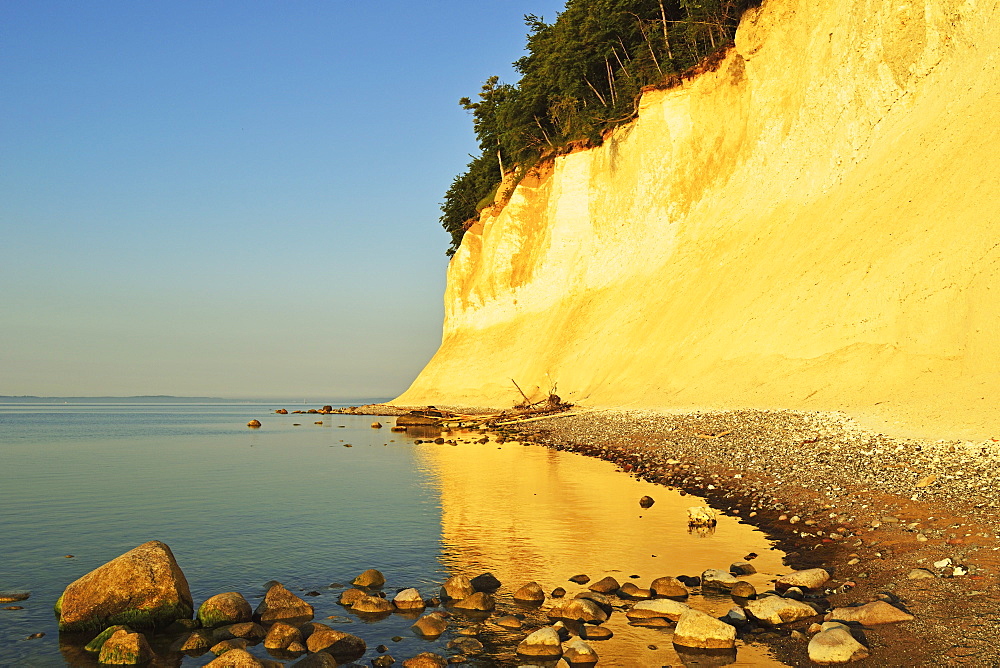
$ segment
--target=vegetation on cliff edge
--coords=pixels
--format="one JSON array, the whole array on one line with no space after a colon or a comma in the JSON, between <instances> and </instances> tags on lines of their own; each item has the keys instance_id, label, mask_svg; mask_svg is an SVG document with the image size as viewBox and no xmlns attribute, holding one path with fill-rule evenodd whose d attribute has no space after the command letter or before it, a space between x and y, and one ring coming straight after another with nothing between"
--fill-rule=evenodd
<instances>
[{"instance_id":1,"label":"vegetation on cliff edge","mask_svg":"<svg viewBox=\"0 0 1000 668\"><path fill-rule=\"evenodd\" d=\"M600 145L604 131L635 118L638 99L644 87L672 84L679 76L730 45L743 12L761 0L569 0L552 24L535 15L526 15L528 53L513 64L521 76L517 84L502 83L495 75L484 83L477 99L463 98L458 102L472 113L474 128L481 151L455 179L445 194L440 221L453 238L447 254L452 255L481 209L491 204L504 174L513 174L516 180L541 160L580 145Z\"/></svg>"}]
</instances>

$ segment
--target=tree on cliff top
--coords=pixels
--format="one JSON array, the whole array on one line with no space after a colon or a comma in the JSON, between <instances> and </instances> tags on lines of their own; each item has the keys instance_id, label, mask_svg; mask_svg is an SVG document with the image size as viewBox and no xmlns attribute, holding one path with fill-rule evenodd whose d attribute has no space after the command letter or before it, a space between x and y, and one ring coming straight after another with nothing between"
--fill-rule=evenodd
<instances>
[{"instance_id":1,"label":"tree on cliff top","mask_svg":"<svg viewBox=\"0 0 1000 668\"><path fill-rule=\"evenodd\" d=\"M458 248L465 231L483 207L490 204L504 173L516 169L519 176L542 159L558 154L577 144L599 145L604 131L635 118L642 87L667 83L714 52L730 45L742 13L760 0L569 0L553 24L535 15L526 15L528 53L513 64L521 76L516 85L502 83L495 75L484 83L476 101L463 97L459 103L472 113L474 127L482 154L470 162L465 173L455 178L443 201L441 223L453 236L449 256Z\"/></svg>"}]
</instances>

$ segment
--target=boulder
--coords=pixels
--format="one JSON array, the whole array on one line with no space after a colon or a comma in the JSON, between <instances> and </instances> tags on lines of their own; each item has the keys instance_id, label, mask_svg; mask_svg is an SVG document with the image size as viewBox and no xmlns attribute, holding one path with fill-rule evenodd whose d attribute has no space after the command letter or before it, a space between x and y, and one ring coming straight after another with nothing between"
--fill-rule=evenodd
<instances>
[{"instance_id":1,"label":"boulder","mask_svg":"<svg viewBox=\"0 0 1000 668\"><path fill-rule=\"evenodd\" d=\"M339 600L340 605L347 607L350 607L369 595L365 592L356 588L350 588L341 593Z\"/></svg>"},{"instance_id":2,"label":"boulder","mask_svg":"<svg viewBox=\"0 0 1000 668\"><path fill-rule=\"evenodd\" d=\"M735 648L736 628L705 613L694 609L689 609L680 615L673 633L673 643L680 646L703 649L726 649Z\"/></svg>"},{"instance_id":3,"label":"boulder","mask_svg":"<svg viewBox=\"0 0 1000 668\"><path fill-rule=\"evenodd\" d=\"M448 627L448 622L440 612L435 612L424 615L420 618L410 627L416 634L426 638L435 638L441 635Z\"/></svg>"},{"instance_id":4,"label":"boulder","mask_svg":"<svg viewBox=\"0 0 1000 668\"><path fill-rule=\"evenodd\" d=\"M261 622L268 622L291 619L311 619L314 614L313 607L278 583L270 587L264 597L258 605L254 612L254 618Z\"/></svg>"},{"instance_id":5,"label":"boulder","mask_svg":"<svg viewBox=\"0 0 1000 668\"><path fill-rule=\"evenodd\" d=\"M589 582L590 578L585 574L580 574L569 577L569 581L579 584L585 584Z\"/></svg>"},{"instance_id":6,"label":"boulder","mask_svg":"<svg viewBox=\"0 0 1000 668\"><path fill-rule=\"evenodd\" d=\"M351 661L363 655L366 650L366 644L361 638L345 632L337 630L322 624L312 624L312 631L307 637L306 646L310 652L314 653L324 651L330 654L340 662Z\"/></svg>"},{"instance_id":7,"label":"boulder","mask_svg":"<svg viewBox=\"0 0 1000 668\"><path fill-rule=\"evenodd\" d=\"M575 639L568 642L563 648L563 658L572 668L587 666L593 666L597 664L599 658L597 653L585 642L579 639Z\"/></svg>"},{"instance_id":8,"label":"boulder","mask_svg":"<svg viewBox=\"0 0 1000 668\"><path fill-rule=\"evenodd\" d=\"M638 602L630 609L625 612L628 619L633 620L652 618L665 618L673 621L677 621L681 615L691 609L687 604L671 599L664 598Z\"/></svg>"},{"instance_id":9,"label":"boulder","mask_svg":"<svg viewBox=\"0 0 1000 668\"><path fill-rule=\"evenodd\" d=\"M601 593L587 590L582 592L577 593L574 597L576 599L586 599L594 602L600 607L609 615L611 614L614 605L616 601L609 596Z\"/></svg>"},{"instance_id":10,"label":"boulder","mask_svg":"<svg viewBox=\"0 0 1000 668\"><path fill-rule=\"evenodd\" d=\"M559 619L597 623L605 622L609 616L596 602L583 598L563 599L558 602L546 613L550 619Z\"/></svg>"},{"instance_id":11,"label":"boulder","mask_svg":"<svg viewBox=\"0 0 1000 668\"><path fill-rule=\"evenodd\" d=\"M197 629L188 633L176 642L171 648L172 650L184 653L203 653L208 650L217 642L213 637L210 631L203 629Z\"/></svg>"},{"instance_id":12,"label":"boulder","mask_svg":"<svg viewBox=\"0 0 1000 668\"><path fill-rule=\"evenodd\" d=\"M424 652L405 660L402 664L403 668L446 668L449 662L442 656L429 652Z\"/></svg>"},{"instance_id":13,"label":"boulder","mask_svg":"<svg viewBox=\"0 0 1000 668\"><path fill-rule=\"evenodd\" d=\"M124 629L119 629L109 636L102 645L99 656L99 663L109 665L135 665L147 662L153 657L152 651L144 635L140 633L134 633Z\"/></svg>"},{"instance_id":14,"label":"boulder","mask_svg":"<svg viewBox=\"0 0 1000 668\"><path fill-rule=\"evenodd\" d=\"M829 574L826 570L819 568L814 568L794 572L777 578L775 582L775 588L779 593L791 587L797 587L801 589L816 590L820 589L830 578Z\"/></svg>"},{"instance_id":15,"label":"boulder","mask_svg":"<svg viewBox=\"0 0 1000 668\"><path fill-rule=\"evenodd\" d=\"M557 630L552 627L544 627L528 635L517 647L517 654L527 657L534 657L542 659L556 659L562 656L561 640Z\"/></svg>"},{"instance_id":16,"label":"boulder","mask_svg":"<svg viewBox=\"0 0 1000 668\"><path fill-rule=\"evenodd\" d=\"M912 615L884 601L875 601L856 607L850 607L836 608L826 615L827 620L851 622L857 622L866 626L914 620Z\"/></svg>"},{"instance_id":17,"label":"boulder","mask_svg":"<svg viewBox=\"0 0 1000 668\"><path fill-rule=\"evenodd\" d=\"M742 576L751 575L757 573L756 568L748 561L738 561L730 565L730 573L736 576Z\"/></svg>"},{"instance_id":18,"label":"boulder","mask_svg":"<svg viewBox=\"0 0 1000 668\"><path fill-rule=\"evenodd\" d=\"M643 589L630 582L627 582L620 587L618 595L630 599L645 600L652 598L654 597L650 589Z\"/></svg>"},{"instance_id":19,"label":"boulder","mask_svg":"<svg viewBox=\"0 0 1000 668\"><path fill-rule=\"evenodd\" d=\"M352 605L352 609L355 613L370 614L381 614L391 612L395 609L392 603L380 597L368 595L358 600Z\"/></svg>"},{"instance_id":20,"label":"boulder","mask_svg":"<svg viewBox=\"0 0 1000 668\"><path fill-rule=\"evenodd\" d=\"M495 607L495 600L492 595L484 592L477 592L459 601L452 603L452 607L463 610L484 611L492 611Z\"/></svg>"},{"instance_id":21,"label":"boulder","mask_svg":"<svg viewBox=\"0 0 1000 668\"><path fill-rule=\"evenodd\" d=\"M368 569L363 572L354 579L351 584L359 587L372 588L376 589L382 587L385 583L385 577L381 572L375 569Z\"/></svg>"},{"instance_id":22,"label":"boulder","mask_svg":"<svg viewBox=\"0 0 1000 668\"><path fill-rule=\"evenodd\" d=\"M811 617L817 615L816 610L802 602L777 596L767 596L763 598L749 602L743 607L749 615L762 622L773 625L777 625Z\"/></svg>"},{"instance_id":23,"label":"boulder","mask_svg":"<svg viewBox=\"0 0 1000 668\"><path fill-rule=\"evenodd\" d=\"M814 663L821 665L831 665L847 663L863 659L869 656L869 650L854 638L846 626L839 625L838 627L825 629L816 634L810 641L807 648L809 659Z\"/></svg>"},{"instance_id":24,"label":"boulder","mask_svg":"<svg viewBox=\"0 0 1000 668\"><path fill-rule=\"evenodd\" d=\"M205 665L212 668L279 668L283 665L279 662L263 659L256 657L244 649L232 649Z\"/></svg>"},{"instance_id":25,"label":"boulder","mask_svg":"<svg viewBox=\"0 0 1000 668\"><path fill-rule=\"evenodd\" d=\"M303 657L298 661L292 664L290 668L336 668L340 664L331 655L324 652L321 652Z\"/></svg>"},{"instance_id":26,"label":"boulder","mask_svg":"<svg viewBox=\"0 0 1000 668\"><path fill-rule=\"evenodd\" d=\"M620 586L619 582L615 578L608 576L591 585L588 589L601 593L608 594L616 592L619 590Z\"/></svg>"},{"instance_id":27,"label":"boulder","mask_svg":"<svg viewBox=\"0 0 1000 668\"><path fill-rule=\"evenodd\" d=\"M523 602L538 603L543 602L545 598L545 594L540 585L536 582L529 582L516 591L513 595L514 600Z\"/></svg>"},{"instance_id":28,"label":"boulder","mask_svg":"<svg viewBox=\"0 0 1000 668\"><path fill-rule=\"evenodd\" d=\"M505 615L494 620L495 624L504 628L513 629L519 629L523 627L523 623L521 619L511 615Z\"/></svg>"},{"instance_id":29,"label":"boulder","mask_svg":"<svg viewBox=\"0 0 1000 668\"><path fill-rule=\"evenodd\" d=\"M441 598L445 600L451 599L456 600L461 600L470 596L476 592L469 579L463 575L457 575L450 578L442 585L440 593Z\"/></svg>"},{"instance_id":30,"label":"boulder","mask_svg":"<svg viewBox=\"0 0 1000 668\"><path fill-rule=\"evenodd\" d=\"M727 591L731 590L732 588L739 580L727 571L716 569L710 569L703 572L701 576L701 582L703 588Z\"/></svg>"},{"instance_id":31,"label":"boulder","mask_svg":"<svg viewBox=\"0 0 1000 668\"><path fill-rule=\"evenodd\" d=\"M101 648L106 640L117 631L121 630L132 631L126 625L112 625L99 634L84 647L85 651L96 653L100 652Z\"/></svg>"},{"instance_id":32,"label":"boulder","mask_svg":"<svg viewBox=\"0 0 1000 668\"><path fill-rule=\"evenodd\" d=\"M645 508L649 508L654 505L655 501L652 497L648 496L644 496L640 498L639 503L640 507Z\"/></svg>"},{"instance_id":33,"label":"boulder","mask_svg":"<svg viewBox=\"0 0 1000 668\"><path fill-rule=\"evenodd\" d=\"M418 590L414 588L410 588L399 591L393 599L393 603L398 610L419 610L424 608L425 604Z\"/></svg>"},{"instance_id":34,"label":"boulder","mask_svg":"<svg viewBox=\"0 0 1000 668\"><path fill-rule=\"evenodd\" d=\"M469 581L476 591L491 593L499 589L502 584L492 573L487 572L475 577Z\"/></svg>"},{"instance_id":35,"label":"boulder","mask_svg":"<svg viewBox=\"0 0 1000 668\"><path fill-rule=\"evenodd\" d=\"M175 620L192 617L193 603L188 583L167 545L158 541L150 541L139 546L86 574L69 585L57 601L55 608L60 631L95 631L119 623L141 628L166 626Z\"/></svg>"},{"instance_id":36,"label":"boulder","mask_svg":"<svg viewBox=\"0 0 1000 668\"><path fill-rule=\"evenodd\" d=\"M293 643L303 643L304 639L298 628L283 622L275 622L268 631L263 642L264 647L268 649L286 649Z\"/></svg>"},{"instance_id":37,"label":"boulder","mask_svg":"<svg viewBox=\"0 0 1000 668\"><path fill-rule=\"evenodd\" d=\"M455 650L463 654L477 654L483 651L485 647L482 642L472 637L461 637L447 642L447 648Z\"/></svg>"},{"instance_id":38,"label":"boulder","mask_svg":"<svg viewBox=\"0 0 1000 668\"><path fill-rule=\"evenodd\" d=\"M661 577L656 579L651 583L650 588L654 595L661 597L672 598L686 598L690 595L687 587L678 579L674 577Z\"/></svg>"},{"instance_id":39,"label":"boulder","mask_svg":"<svg viewBox=\"0 0 1000 668\"><path fill-rule=\"evenodd\" d=\"M715 526L717 523L717 511L710 507L704 505L699 507L692 507L688 508L688 522L689 526Z\"/></svg>"},{"instance_id":40,"label":"boulder","mask_svg":"<svg viewBox=\"0 0 1000 668\"><path fill-rule=\"evenodd\" d=\"M265 629L259 624L252 622L242 622L237 624L233 624L218 628L213 634L213 638L218 641L233 639L238 638L243 638L255 643L264 639L267 633Z\"/></svg>"},{"instance_id":41,"label":"boulder","mask_svg":"<svg viewBox=\"0 0 1000 668\"><path fill-rule=\"evenodd\" d=\"M204 601L198 609L197 617L203 627L209 628L224 625L251 621L253 612L251 606L239 592L227 592L212 596Z\"/></svg>"},{"instance_id":42,"label":"boulder","mask_svg":"<svg viewBox=\"0 0 1000 668\"><path fill-rule=\"evenodd\" d=\"M614 635L612 631L602 626L590 624L582 624L580 627L580 637L587 640L605 640L610 639Z\"/></svg>"},{"instance_id":43,"label":"boulder","mask_svg":"<svg viewBox=\"0 0 1000 668\"><path fill-rule=\"evenodd\" d=\"M235 649L245 649L249 646L249 642L245 639L239 638L234 638L232 639L224 640L218 642L210 648L210 651L216 655L219 656Z\"/></svg>"},{"instance_id":44,"label":"boulder","mask_svg":"<svg viewBox=\"0 0 1000 668\"><path fill-rule=\"evenodd\" d=\"M735 598L752 599L756 598L757 594L755 587L748 582L740 580L734 584L730 590L730 595Z\"/></svg>"}]
</instances>

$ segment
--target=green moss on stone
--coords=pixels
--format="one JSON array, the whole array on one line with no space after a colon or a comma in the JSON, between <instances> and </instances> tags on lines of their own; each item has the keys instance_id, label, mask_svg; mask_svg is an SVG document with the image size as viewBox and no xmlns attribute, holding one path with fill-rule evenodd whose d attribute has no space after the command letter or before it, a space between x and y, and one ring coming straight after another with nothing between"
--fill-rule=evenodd
<instances>
[{"instance_id":1,"label":"green moss on stone","mask_svg":"<svg viewBox=\"0 0 1000 668\"><path fill-rule=\"evenodd\" d=\"M138 629L154 628L167 626L178 619L191 619L193 612L192 607L181 603L171 603L153 608L143 609L132 609L105 617L95 617L73 623L59 622L59 630L63 632L96 632L114 624L122 624Z\"/></svg>"},{"instance_id":2,"label":"green moss on stone","mask_svg":"<svg viewBox=\"0 0 1000 668\"><path fill-rule=\"evenodd\" d=\"M124 630L131 632L128 626L120 625L115 625L107 628L98 635L83 648L89 652L99 653L106 640L118 630Z\"/></svg>"},{"instance_id":3,"label":"green moss on stone","mask_svg":"<svg viewBox=\"0 0 1000 668\"><path fill-rule=\"evenodd\" d=\"M63 595L60 595L56 602L54 606L54 611L57 618L61 616L62 605L63 599Z\"/></svg>"},{"instance_id":4,"label":"green moss on stone","mask_svg":"<svg viewBox=\"0 0 1000 668\"><path fill-rule=\"evenodd\" d=\"M209 628L228 623L232 623L230 616L219 610L215 609L206 610L204 605L199 609L197 617L203 627Z\"/></svg>"}]
</instances>

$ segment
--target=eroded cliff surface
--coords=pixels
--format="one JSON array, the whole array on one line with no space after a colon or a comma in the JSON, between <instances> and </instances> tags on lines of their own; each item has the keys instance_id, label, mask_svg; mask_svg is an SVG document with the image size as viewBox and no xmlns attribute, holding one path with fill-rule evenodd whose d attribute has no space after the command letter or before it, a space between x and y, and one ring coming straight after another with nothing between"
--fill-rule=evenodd
<instances>
[{"instance_id":1,"label":"eroded cliff surface","mask_svg":"<svg viewBox=\"0 0 1000 668\"><path fill-rule=\"evenodd\" d=\"M539 396L557 383L560 396L585 405L636 408L744 407L839 410L878 420L895 430L945 436L1000 437L1000 73L1000 6L973 0L768 0L745 16L733 48L719 69L671 90L645 94L636 123L618 129L602 147L559 157L546 175L522 181L503 210L485 215L467 235L449 267L443 340L440 349L398 403L508 406L520 398L510 379Z\"/></svg>"}]
</instances>

